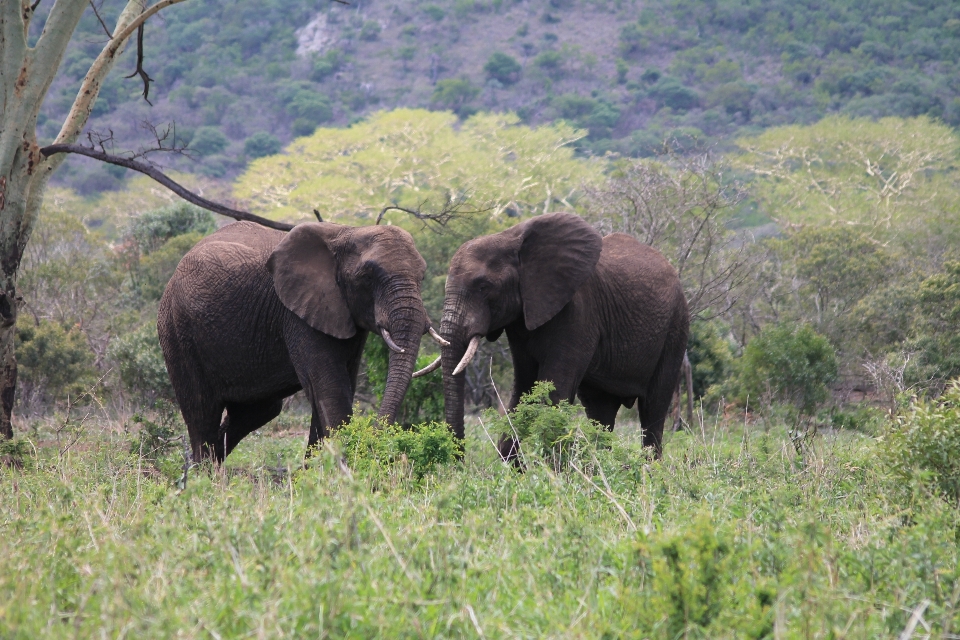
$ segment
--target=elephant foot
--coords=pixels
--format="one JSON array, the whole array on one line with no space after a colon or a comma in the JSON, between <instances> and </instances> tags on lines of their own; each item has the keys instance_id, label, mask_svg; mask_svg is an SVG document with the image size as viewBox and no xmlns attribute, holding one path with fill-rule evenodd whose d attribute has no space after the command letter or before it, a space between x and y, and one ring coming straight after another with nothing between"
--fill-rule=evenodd
<instances>
[{"instance_id":1,"label":"elephant foot","mask_svg":"<svg viewBox=\"0 0 960 640\"><path fill-rule=\"evenodd\" d=\"M512 463L517 470L523 472L525 469L519 454L520 442L514 437L507 434L502 434L497 444L497 449L500 456L503 461L508 463Z\"/></svg>"}]
</instances>

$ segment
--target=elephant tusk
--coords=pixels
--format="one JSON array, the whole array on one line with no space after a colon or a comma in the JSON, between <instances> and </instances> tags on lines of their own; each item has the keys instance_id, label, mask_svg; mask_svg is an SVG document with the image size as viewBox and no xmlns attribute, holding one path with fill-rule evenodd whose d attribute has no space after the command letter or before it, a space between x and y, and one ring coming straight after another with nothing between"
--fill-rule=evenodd
<instances>
[{"instance_id":1,"label":"elephant tusk","mask_svg":"<svg viewBox=\"0 0 960 640\"><path fill-rule=\"evenodd\" d=\"M479 347L481 339L481 336L477 335L472 338L462 359L452 374L457 375L463 372L463 370L467 367L474 357Z\"/></svg>"},{"instance_id":2,"label":"elephant tusk","mask_svg":"<svg viewBox=\"0 0 960 640\"><path fill-rule=\"evenodd\" d=\"M429 326L428 329L431 336L435 341L443 347L447 347L451 346L451 343L440 336L432 326Z\"/></svg>"},{"instance_id":3,"label":"elephant tusk","mask_svg":"<svg viewBox=\"0 0 960 640\"><path fill-rule=\"evenodd\" d=\"M441 366L441 357L438 356L436 360L422 369L419 370L413 373L412 376L414 378L420 377L428 374L434 371Z\"/></svg>"},{"instance_id":4,"label":"elephant tusk","mask_svg":"<svg viewBox=\"0 0 960 640\"><path fill-rule=\"evenodd\" d=\"M382 336L385 341L390 348L394 351L398 353L405 353L405 349L401 348L394 342L389 333L386 329L382 329Z\"/></svg>"}]
</instances>

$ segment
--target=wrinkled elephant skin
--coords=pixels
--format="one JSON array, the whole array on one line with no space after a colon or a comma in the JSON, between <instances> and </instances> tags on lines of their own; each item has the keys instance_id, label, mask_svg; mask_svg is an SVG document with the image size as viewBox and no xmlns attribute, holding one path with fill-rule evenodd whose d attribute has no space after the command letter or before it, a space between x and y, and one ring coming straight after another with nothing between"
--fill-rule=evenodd
<instances>
[{"instance_id":1,"label":"wrinkled elephant skin","mask_svg":"<svg viewBox=\"0 0 960 640\"><path fill-rule=\"evenodd\" d=\"M410 381L421 339L429 324L419 293L426 266L407 231L391 226L353 227L326 222L301 224L287 234L242 221L224 227L201 241L181 260L160 301L157 326L167 368L188 430L195 459L207 457L221 462L243 437L280 414L283 399L304 388L313 410L308 444L315 445L328 431L350 418L361 355L368 332L376 332L394 344L380 414L393 420Z\"/></svg>"},{"instance_id":2,"label":"wrinkled elephant skin","mask_svg":"<svg viewBox=\"0 0 960 640\"><path fill-rule=\"evenodd\" d=\"M676 271L659 252L629 236L617 233L604 237L575 214L555 213L535 217L500 233L471 240L460 247L452 259L447 278L441 334L452 345L442 351L446 419L458 437L463 437L464 362L482 336L495 341L505 330L513 360L515 380L510 409L541 379L554 382L553 401L580 399L588 416L612 430L619 407L638 404L644 444L653 447L657 456L661 456L663 425L680 372L688 337L689 316L683 290ZM510 454L516 443L501 440L501 454Z\"/></svg>"}]
</instances>

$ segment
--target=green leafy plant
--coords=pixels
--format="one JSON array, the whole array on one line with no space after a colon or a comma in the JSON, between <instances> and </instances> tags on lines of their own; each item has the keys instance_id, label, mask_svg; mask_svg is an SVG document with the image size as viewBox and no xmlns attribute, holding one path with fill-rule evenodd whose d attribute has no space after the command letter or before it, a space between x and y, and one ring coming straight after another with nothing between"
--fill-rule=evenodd
<instances>
[{"instance_id":1,"label":"green leafy plant","mask_svg":"<svg viewBox=\"0 0 960 640\"><path fill-rule=\"evenodd\" d=\"M836 379L838 372L838 364L835 349L826 338L815 331L809 326L784 323L765 327L746 347L743 355L737 363L738 373L736 382L739 386L739 396L744 403L748 397L761 401L777 401L792 404L801 415L813 415L818 407L828 398L828 385Z\"/></svg>"},{"instance_id":2,"label":"green leafy plant","mask_svg":"<svg viewBox=\"0 0 960 640\"><path fill-rule=\"evenodd\" d=\"M191 139L189 148L204 156L209 156L217 154L225 150L229 143L229 140L218 128L210 126L205 126L197 129Z\"/></svg>"},{"instance_id":3,"label":"green leafy plant","mask_svg":"<svg viewBox=\"0 0 960 640\"><path fill-rule=\"evenodd\" d=\"M78 396L97 380L97 370L94 365L94 355L78 327L65 327L59 322L42 319L36 324L24 322L17 326L16 343L20 397L30 403L35 402L48 403Z\"/></svg>"},{"instance_id":4,"label":"green leafy plant","mask_svg":"<svg viewBox=\"0 0 960 640\"><path fill-rule=\"evenodd\" d=\"M142 253L149 253L159 248L170 239L181 234L196 233L204 235L211 233L216 229L216 223L211 212L181 201L180 203L148 211L135 218L129 226L129 233L133 237Z\"/></svg>"},{"instance_id":5,"label":"green leafy plant","mask_svg":"<svg viewBox=\"0 0 960 640\"><path fill-rule=\"evenodd\" d=\"M418 424L406 429L397 424L392 424L377 416L358 412L350 421L337 429L333 435L338 444L347 464L354 473L381 483L390 475L411 473L414 480L419 480L443 466L456 460L461 453L461 446L445 423L432 422Z\"/></svg>"},{"instance_id":6,"label":"green leafy plant","mask_svg":"<svg viewBox=\"0 0 960 640\"><path fill-rule=\"evenodd\" d=\"M160 346L155 322L148 322L132 332L114 340L108 351L108 355L116 364L123 388L147 402L151 402L159 397L173 399L174 395Z\"/></svg>"},{"instance_id":7,"label":"green leafy plant","mask_svg":"<svg viewBox=\"0 0 960 640\"><path fill-rule=\"evenodd\" d=\"M612 442L612 436L604 427L584 416L580 409L563 400L555 404L550 399L550 394L554 389L553 383L548 381L538 381L530 392L523 395L517 407L506 416L499 416L494 409L487 410L485 417L491 431L518 438L520 443L520 454L522 459L540 459L557 471L565 470L571 463L582 464L598 448L609 448Z\"/></svg>"},{"instance_id":8,"label":"green leafy plant","mask_svg":"<svg viewBox=\"0 0 960 640\"><path fill-rule=\"evenodd\" d=\"M939 399L915 402L910 409L898 418L895 424L883 438L882 450L885 458L895 475L904 480L911 480L919 475L927 478L946 496L956 504L960 499L960 379L955 379Z\"/></svg>"},{"instance_id":9,"label":"green leafy plant","mask_svg":"<svg viewBox=\"0 0 960 640\"><path fill-rule=\"evenodd\" d=\"M283 145L277 137L267 132L262 131L254 134L247 139L244 144L244 153L250 158L254 159L279 153Z\"/></svg>"},{"instance_id":10,"label":"green leafy plant","mask_svg":"<svg viewBox=\"0 0 960 640\"><path fill-rule=\"evenodd\" d=\"M444 418L444 403L442 381L442 376L435 374L412 379L400 407L397 417L397 422L405 427L424 422L441 422ZM382 399L385 388L389 365L390 350L382 340L372 339L367 341L364 351L364 358L366 377L371 390L379 403ZM436 358L435 354L423 353L418 356L416 368L424 368Z\"/></svg>"},{"instance_id":11,"label":"green leafy plant","mask_svg":"<svg viewBox=\"0 0 960 640\"><path fill-rule=\"evenodd\" d=\"M509 85L518 82L522 68L515 58L502 52L495 52L489 58L483 69L489 78L496 80L504 85Z\"/></svg>"}]
</instances>

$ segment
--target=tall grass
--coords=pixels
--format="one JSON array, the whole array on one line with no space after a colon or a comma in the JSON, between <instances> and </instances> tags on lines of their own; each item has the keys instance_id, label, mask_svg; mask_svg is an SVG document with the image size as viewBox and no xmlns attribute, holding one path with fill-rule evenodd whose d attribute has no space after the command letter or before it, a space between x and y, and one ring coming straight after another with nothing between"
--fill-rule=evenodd
<instances>
[{"instance_id":1,"label":"tall grass","mask_svg":"<svg viewBox=\"0 0 960 640\"><path fill-rule=\"evenodd\" d=\"M594 464L564 471L528 458L525 474L503 464L483 431L468 432L465 459L419 478L398 472L392 482L345 471L331 445L303 469L303 441L278 434L251 435L221 469L195 468L182 492L115 432L89 433L65 453L53 446L30 447L23 468L0 471L0 636L7 638L511 637L658 638L893 638L905 632L946 638L958 628L959 512L921 484L887 472L877 456L878 441L859 433L833 432L815 438L798 451L785 429L765 430L722 422L667 436L664 461L653 463L639 447L635 426L618 427L611 449L591 452Z\"/></svg>"}]
</instances>

